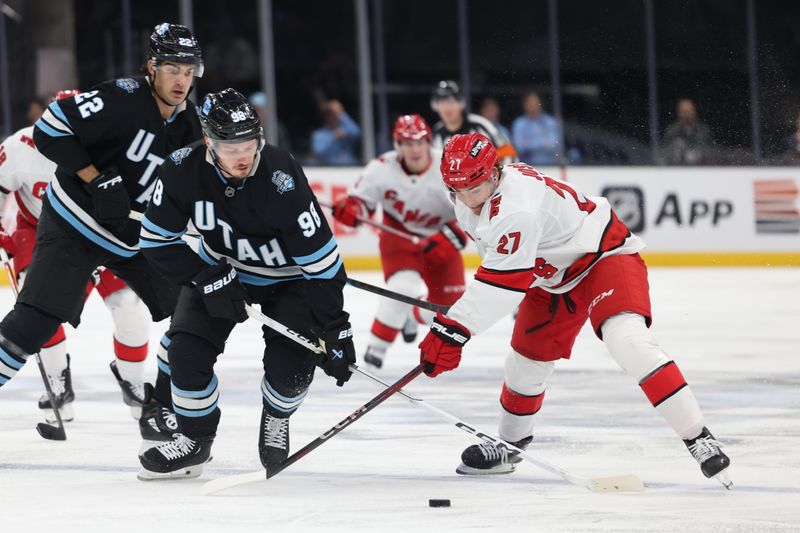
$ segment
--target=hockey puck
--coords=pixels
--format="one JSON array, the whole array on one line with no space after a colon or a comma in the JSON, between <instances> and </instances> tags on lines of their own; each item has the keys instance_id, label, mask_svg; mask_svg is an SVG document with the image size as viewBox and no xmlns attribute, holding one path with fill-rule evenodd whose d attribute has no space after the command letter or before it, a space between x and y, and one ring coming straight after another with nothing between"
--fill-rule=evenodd
<instances>
[{"instance_id":1,"label":"hockey puck","mask_svg":"<svg viewBox=\"0 0 800 533\"><path fill-rule=\"evenodd\" d=\"M451 503L449 499L429 499L429 507L450 507Z\"/></svg>"}]
</instances>

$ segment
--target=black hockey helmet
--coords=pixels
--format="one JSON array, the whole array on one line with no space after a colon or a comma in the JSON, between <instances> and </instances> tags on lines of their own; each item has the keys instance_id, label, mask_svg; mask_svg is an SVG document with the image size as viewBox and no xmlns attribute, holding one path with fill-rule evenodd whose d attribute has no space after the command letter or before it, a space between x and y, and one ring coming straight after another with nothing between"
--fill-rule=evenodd
<instances>
[{"instance_id":1,"label":"black hockey helmet","mask_svg":"<svg viewBox=\"0 0 800 533\"><path fill-rule=\"evenodd\" d=\"M453 99L463 103L464 99L458 84L454 81L450 80L441 80L434 89L431 96L431 107L436 111L436 103L441 100L448 99Z\"/></svg>"},{"instance_id":2,"label":"black hockey helmet","mask_svg":"<svg viewBox=\"0 0 800 533\"><path fill-rule=\"evenodd\" d=\"M195 65L194 77L202 77L204 68L202 58L202 51L191 31L186 26L164 22L156 26L150 37L148 56L156 67L163 62L171 62L181 64Z\"/></svg>"},{"instance_id":3,"label":"black hockey helmet","mask_svg":"<svg viewBox=\"0 0 800 533\"><path fill-rule=\"evenodd\" d=\"M207 94L197 107L197 111L202 130L207 137L212 140L233 143L242 142L253 139L259 140L259 151L264 145L264 135L259 117L254 108L241 93L230 87L219 92Z\"/></svg>"}]
</instances>

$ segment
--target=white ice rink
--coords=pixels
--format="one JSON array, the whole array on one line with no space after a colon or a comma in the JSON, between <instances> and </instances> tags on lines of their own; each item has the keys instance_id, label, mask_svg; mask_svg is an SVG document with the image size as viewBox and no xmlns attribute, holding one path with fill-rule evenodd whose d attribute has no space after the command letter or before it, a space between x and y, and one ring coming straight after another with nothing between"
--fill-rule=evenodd
<instances>
[{"instance_id":1,"label":"white ice rink","mask_svg":"<svg viewBox=\"0 0 800 533\"><path fill-rule=\"evenodd\" d=\"M91 296L79 331L67 331L76 394L75 421L67 424L67 442L45 442L34 430L41 418L35 403L43 387L34 361L30 361L17 377L0 390L0 533L72 532L389 531L716 531L800 531L800 269L651 269L655 335L678 363L703 408L709 428L726 446L735 488L729 492L701 475L696 463L639 390L615 365L600 342L585 328L577 342L572 360L559 362L537 421L531 453L581 475L598 476L632 473L644 480L646 491L632 494L596 494L571 485L524 461L513 475L484 478L461 477L454 473L462 449L475 439L395 396L274 478L206 498L199 489L206 480L259 469L257 450L262 345L258 325L251 321L236 328L218 365L222 418L213 451L214 458L199 480L143 483L137 480L139 432L107 367L112 358L111 319L97 295ZM429 402L494 433L502 369L512 325L510 317L469 343L460 369L432 380L422 375L407 388ZM294 451L335 424L379 391L356 375L342 390L320 371L309 395L292 421L291 442ZM348 287L345 303L352 316L359 356L363 350L378 297ZM382 377L393 381L417 364L417 350L401 341L391 351ZM450 498L451 508L428 508L430 498ZM351 272L352 277L379 284L376 273ZM0 289L2 309L11 308L11 289ZM154 325L150 344L154 348L167 323ZM149 369L154 376L156 362L151 354Z\"/></svg>"}]
</instances>

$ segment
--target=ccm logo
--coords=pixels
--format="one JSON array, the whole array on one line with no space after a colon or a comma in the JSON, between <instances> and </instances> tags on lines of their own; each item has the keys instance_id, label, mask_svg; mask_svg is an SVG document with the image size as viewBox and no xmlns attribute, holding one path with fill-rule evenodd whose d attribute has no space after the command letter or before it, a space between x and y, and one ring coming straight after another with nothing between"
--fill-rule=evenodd
<instances>
[{"instance_id":1,"label":"ccm logo","mask_svg":"<svg viewBox=\"0 0 800 533\"><path fill-rule=\"evenodd\" d=\"M449 331L443 326L437 322L433 322L430 326L432 330L435 330L439 333L444 336L452 339L458 343L463 345L467 342L468 338L456 332Z\"/></svg>"},{"instance_id":2,"label":"ccm logo","mask_svg":"<svg viewBox=\"0 0 800 533\"><path fill-rule=\"evenodd\" d=\"M232 271L222 278L215 281L203 287L203 293L208 294L215 291L220 289L231 282L236 276L236 272L234 270L230 270Z\"/></svg>"},{"instance_id":3,"label":"ccm logo","mask_svg":"<svg viewBox=\"0 0 800 533\"><path fill-rule=\"evenodd\" d=\"M350 329L343 330L339 332L338 339L342 340L353 336L352 328L348 328Z\"/></svg>"}]
</instances>

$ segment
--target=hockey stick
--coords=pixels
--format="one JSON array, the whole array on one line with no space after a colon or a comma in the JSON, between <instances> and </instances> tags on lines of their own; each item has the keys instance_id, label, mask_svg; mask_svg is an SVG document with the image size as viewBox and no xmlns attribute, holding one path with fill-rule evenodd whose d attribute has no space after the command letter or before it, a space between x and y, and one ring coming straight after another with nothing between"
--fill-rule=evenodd
<instances>
[{"instance_id":1,"label":"hockey stick","mask_svg":"<svg viewBox=\"0 0 800 533\"><path fill-rule=\"evenodd\" d=\"M376 294L421 308L435 312L440 311L445 314L449 310L449 306L435 304L382 288L357 280L347 277L347 283L357 288Z\"/></svg>"},{"instance_id":2,"label":"hockey stick","mask_svg":"<svg viewBox=\"0 0 800 533\"><path fill-rule=\"evenodd\" d=\"M594 492L637 492L645 490L641 480L633 475L623 475L606 477L590 478L573 474L540 458L536 457L513 445L475 427L466 423L455 416L419 398L412 396L401 389L398 393L414 405L428 410L447 420L459 429L477 437L486 443L515 452L523 459L575 485L584 487ZM357 367L352 367L354 372L377 384L385 387L389 385L377 377Z\"/></svg>"},{"instance_id":3,"label":"hockey stick","mask_svg":"<svg viewBox=\"0 0 800 533\"><path fill-rule=\"evenodd\" d=\"M61 441L66 440L66 435L65 428L58 409L55 396L53 392L39 353L35 353L35 360L40 371L49 400L57 421L57 427L47 423L38 423L36 428L39 434L44 438L48 440L56 440ZM15 297L17 299L19 290L16 277L12 269L10 259L5 249L0 248L0 259L3 263L7 275Z\"/></svg>"},{"instance_id":4,"label":"hockey stick","mask_svg":"<svg viewBox=\"0 0 800 533\"><path fill-rule=\"evenodd\" d=\"M358 215L354 218L359 221L380 230L408 240L417 245L421 243L423 239L415 235L387 225L374 221L371 218ZM324 207L333 210L333 205L319 200L317 201Z\"/></svg>"}]
</instances>

